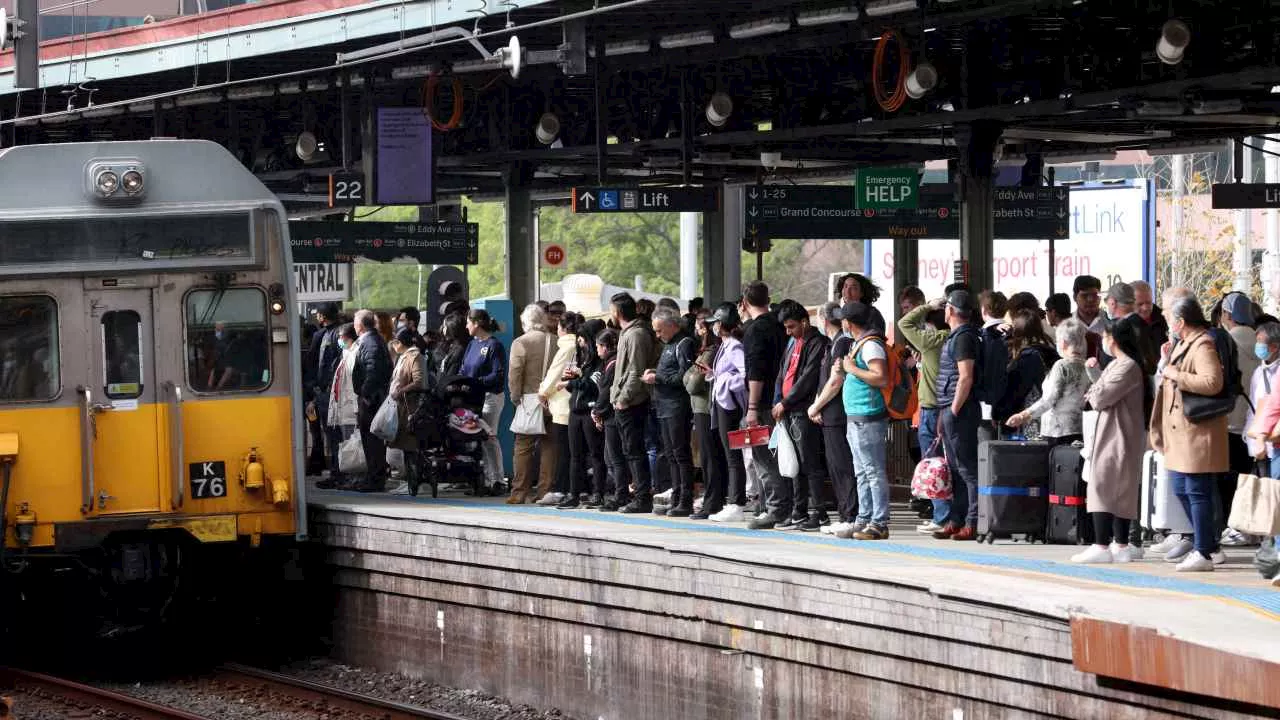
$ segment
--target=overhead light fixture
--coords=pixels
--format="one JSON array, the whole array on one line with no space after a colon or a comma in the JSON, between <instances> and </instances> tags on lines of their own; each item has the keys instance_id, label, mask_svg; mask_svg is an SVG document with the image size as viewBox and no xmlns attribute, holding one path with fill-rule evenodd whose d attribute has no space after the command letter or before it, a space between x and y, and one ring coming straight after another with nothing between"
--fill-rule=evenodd
<instances>
[{"instance_id":1,"label":"overhead light fixture","mask_svg":"<svg viewBox=\"0 0 1280 720\"><path fill-rule=\"evenodd\" d=\"M802 27L811 27L846 22L853 22L859 19L860 13L855 5L850 5L846 7L837 7L820 10L799 12L796 17L797 24Z\"/></svg>"},{"instance_id":2,"label":"overhead light fixture","mask_svg":"<svg viewBox=\"0 0 1280 720\"><path fill-rule=\"evenodd\" d=\"M1228 140L1205 141L1196 143L1158 143L1149 145L1145 151L1151 156L1166 156L1224 152L1230 149Z\"/></svg>"},{"instance_id":3,"label":"overhead light fixture","mask_svg":"<svg viewBox=\"0 0 1280 720\"><path fill-rule=\"evenodd\" d=\"M143 114L153 112L156 108L156 103L148 101L146 102L139 102L131 103L127 106L129 113L134 113Z\"/></svg>"},{"instance_id":4,"label":"overhead light fixture","mask_svg":"<svg viewBox=\"0 0 1280 720\"><path fill-rule=\"evenodd\" d=\"M237 87L230 88L227 92L228 99L233 100L242 100L264 98L273 96L276 90L270 86L260 85L259 86Z\"/></svg>"},{"instance_id":5,"label":"overhead light fixture","mask_svg":"<svg viewBox=\"0 0 1280 720\"><path fill-rule=\"evenodd\" d=\"M551 145L557 140L561 127L560 121L554 113L546 112L541 117L538 122L535 132L535 136L540 143L544 145Z\"/></svg>"},{"instance_id":6,"label":"overhead light fixture","mask_svg":"<svg viewBox=\"0 0 1280 720\"><path fill-rule=\"evenodd\" d=\"M397 80L414 79L429 76L433 71L433 67L428 65L412 65L406 66L396 67L392 69L391 74L392 78Z\"/></svg>"},{"instance_id":7,"label":"overhead light fixture","mask_svg":"<svg viewBox=\"0 0 1280 720\"><path fill-rule=\"evenodd\" d=\"M1161 35L1156 46L1156 54L1163 63L1170 65L1177 65L1182 61L1185 51L1191 40L1191 35L1188 26L1179 19L1170 19L1162 26Z\"/></svg>"},{"instance_id":8,"label":"overhead light fixture","mask_svg":"<svg viewBox=\"0 0 1280 720\"><path fill-rule=\"evenodd\" d=\"M1138 103L1135 109L1136 114L1140 116L1179 116L1184 114L1186 108L1181 101L1173 100L1143 100Z\"/></svg>"},{"instance_id":9,"label":"overhead light fixture","mask_svg":"<svg viewBox=\"0 0 1280 720\"><path fill-rule=\"evenodd\" d=\"M283 95L289 95L301 93L301 84L297 81L290 81L288 82L284 82L279 85L279 93Z\"/></svg>"},{"instance_id":10,"label":"overhead light fixture","mask_svg":"<svg viewBox=\"0 0 1280 720\"><path fill-rule=\"evenodd\" d=\"M508 70L514 80L518 78L525 63L525 53L517 36L513 35L510 39L507 47L498 49L495 53L495 57L500 61L502 67Z\"/></svg>"},{"instance_id":11,"label":"overhead light fixture","mask_svg":"<svg viewBox=\"0 0 1280 720\"><path fill-rule=\"evenodd\" d=\"M865 11L868 17L882 17L912 11L918 9L916 0L873 0L865 5Z\"/></svg>"},{"instance_id":12,"label":"overhead light fixture","mask_svg":"<svg viewBox=\"0 0 1280 720\"><path fill-rule=\"evenodd\" d=\"M737 40L754 38L774 34L785 32L791 29L791 23L789 19L784 17L776 17L768 19L741 24L730 27L729 32L730 37Z\"/></svg>"},{"instance_id":13,"label":"overhead light fixture","mask_svg":"<svg viewBox=\"0 0 1280 720\"><path fill-rule=\"evenodd\" d=\"M319 143L315 134L309 131L303 131L298 136L296 140L294 150L299 159L305 162L311 160L315 155L319 148Z\"/></svg>"},{"instance_id":14,"label":"overhead light fixture","mask_svg":"<svg viewBox=\"0 0 1280 720\"><path fill-rule=\"evenodd\" d=\"M222 99L219 95L212 93L199 93L195 94L177 96L174 100L175 104L180 107L195 106L220 103Z\"/></svg>"},{"instance_id":15,"label":"overhead light fixture","mask_svg":"<svg viewBox=\"0 0 1280 720\"><path fill-rule=\"evenodd\" d=\"M908 96L914 99L921 99L936 87L938 80L938 74L935 68L928 62L921 62L909 74L905 84L905 88Z\"/></svg>"},{"instance_id":16,"label":"overhead light fixture","mask_svg":"<svg viewBox=\"0 0 1280 720\"><path fill-rule=\"evenodd\" d=\"M1073 153L1069 152L1055 153L1049 153L1044 155L1044 160L1046 164L1054 165L1093 162L1112 161L1116 159L1117 155L1113 150L1108 152L1081 152Z\"/></svg>"},{"instance_id":17,"label":"overhead light fixture","mask_svg":"<svg viewBox=\"0 0 1280 720\"><path fill-rule=\"evenodd\" d=\"M605 44L605 56L619 56L623 55L647 53L651 50L651 42L648 40L638 40L634 41L625 41Z\"/></svg>"},{"instance_id":18,"label":"overhead light fixture","mask_svg":"<svg viewBox=\"0 0 1280 720\"><path fill-rule=\"evenodd\" d=\"M81 114L83 118L88 119L112 117L124 114L124 107L96 107L84 109Z\"/></svg>"},{"instance_id":19,"label":"overhead light fixture","mask_svg":"<svg viewBox=\"0 0 1280 720\"><path fill-rule=\"evenodd\" d=\"M715 34L709 31L696 31L698 32L683 33L664 36L659 39L659 45L664 49L671 49L691 47L710 44L714 44L715 40Z\"/></svg>"},{"instance_id":20,"label":"overhead light fixture","mask_svg":"<svg viewBox=\"0 0 1280 720\"><path fill-rule=\"evenodd\" d=\"M733 105L732 100L726 93L720 92L715 92L711 98L707 106L705 113L708 122L715 127L723 127L727 122L733 110Z\"/></svg>"},{"instance_id":21,"label":"overhead light fixture","mask_svg":"<svg viewBox=\"0 0 1280 720\"><path fill-rule=\"evenodd\" d=\"M1193 114L1202 115L1206 115L1232 113L1240 112L1243 108L1243 104L1241 100L1237 99L1228 99L1226 100L1202 100L1192 105L1191 109Z\"/></svg>"}]
</instances>

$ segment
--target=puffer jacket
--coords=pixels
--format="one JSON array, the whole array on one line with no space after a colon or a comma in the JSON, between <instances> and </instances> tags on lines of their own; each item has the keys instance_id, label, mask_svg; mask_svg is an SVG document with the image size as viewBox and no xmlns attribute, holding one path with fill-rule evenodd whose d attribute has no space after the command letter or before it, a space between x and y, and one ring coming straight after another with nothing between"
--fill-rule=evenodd
<instances>
[{"instance_id":1,"label":"puffer jacket","mask_svg":"<svg viewBox=\"0 0 1280 720\"><path fill-rule=\"evenodd\" d=\"M588 413L593 409L599 396L599 389L593 376L602 369L602 364L598 356L592 351L588 356L585 363L580 368L581 374L567 383L567 390L571 393L570 406L571 413L580 415Z\"/></svg>"},{"instance_id":2,"label":"puffer jacket","mask_svg":"<svg viewBox=\"0 0 1280 720\"><path fill-rule=\"evenodd\" d=\"M387 344L376 332L366 332L360 336L356 343L357 357L352 373L352 379L355 386L357 396L374 410L387 396L390 387L393 363Z\"/></svg>"},{"instance_id":3,"label":"puffer jacket","mask_svg":"<svg viewBox=\"0 0 1280 720\"><path fill-rule=\"evenodd\" d=\"M353 344L342 351L330 388L330 400L328 414L326 421L329 427L353 426L357 425L357 417L358 403L352 376L359 352L357 346Z\"/></svg>"},{"instance_id":4,"label":"puffer jacket","mask_svg":"<svg viewBox=\"0 0 1280 720\"><path fill-rule=\"evenodd\" d=\"M538 391L541 398L547 401L553 423L560 425L568 425L570 410L570 394L568 390L557 390L556 386L562 380L564 371L570 362L574 359L577 349L577 340L575 334L565 334L558 338L554 357L541 382Z\"/></svg>"}]
</instances>

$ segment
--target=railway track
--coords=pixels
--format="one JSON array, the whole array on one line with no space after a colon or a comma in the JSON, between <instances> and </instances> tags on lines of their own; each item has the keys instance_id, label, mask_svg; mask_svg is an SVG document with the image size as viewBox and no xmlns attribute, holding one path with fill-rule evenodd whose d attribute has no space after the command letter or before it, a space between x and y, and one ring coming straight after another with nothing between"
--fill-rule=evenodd
<instances>
[{"instance_id":1,"label":"railway track","mask_svg":"<svg viewBox=\"0 0 1280 720\"><path fill-rule=\"evenodd\" d=\"M257 689L264 695L276 698L291 698L302 707L330 713L341 712L335 717L354 718L370 718L374 720L469 720L461 716L386 700L300 679L284 674L236 664L229 664L221 667L214 673L212 681Z\"/></svg>"},{"instance_id":2,"label":"railway track","mask_svg":"<svg viewBox=\"0 0 1280 720\"><path fill-rule=\"evenodd\" d=\"M23 698L36 698L44 706L52 704L65 708L67 718L86 717L100 717L136 720L209 720L208 718L119 693L54 676L12 668L0 668L0 687L15 696L11 712L18 718L23 717Z\"/></svg>"}]
</instances>

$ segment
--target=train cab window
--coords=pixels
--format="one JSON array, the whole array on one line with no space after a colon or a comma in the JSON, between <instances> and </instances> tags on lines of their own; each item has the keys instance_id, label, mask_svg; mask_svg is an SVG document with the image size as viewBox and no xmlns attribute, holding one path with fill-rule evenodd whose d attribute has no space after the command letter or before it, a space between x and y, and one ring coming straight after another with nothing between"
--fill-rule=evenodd
<instances>
[{"instance_id":1,"label":"train cab window","mask_svg":"<svg viewBox=\"0 0 1280 720\"><path fill-rule=\"evenodd\" d=\"M185 299L186 349L189 382L194 391L210 393L251 391L265 389L270 383L270 335L266 294L258 288L228 288L213 290L193 290Z\"/></svg>"},{"instance_id":2,"label":"train cab window","mask_svg":"<svg viewBox=\"0 0 1280 720\"><path fill-rule=\"evenodd\" d=\"M54 399L60 392L60 367L58 345L58 319L56 302L50 296L0 296L0 402L42 401Z\"/></svg>"},{"instance_id":3,"label":"train cab window","mask_svg":"<svg viewBox=\"0 0 1280 720\"><path fill-rule=\"evenodd\" d=\"M104 392L109 399L136 399L142 394L143 384L142 322L139 314L131 309L105 312L101 321L101 330L103 338L104 367Z\"/></svg>"}]
</instances>

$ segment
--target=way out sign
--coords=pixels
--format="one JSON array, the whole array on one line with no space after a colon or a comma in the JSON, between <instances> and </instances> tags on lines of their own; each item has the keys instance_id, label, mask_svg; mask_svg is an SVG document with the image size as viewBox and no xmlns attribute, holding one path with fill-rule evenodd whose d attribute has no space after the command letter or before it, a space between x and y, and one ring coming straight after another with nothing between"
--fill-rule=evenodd
<instances>
[{"instance_id":1,"label":"way out sign","mask_svg":"<svg viewBox=\"0 0 1280 720\"><path fill-rule=\"evenodd\" d=\"M298 302L312 302L345 301L351 299L351 265L347 263L299 263L294 265L295 289Z\"/></svg>"},{"instance_id":2,"label":"way out sign","mask_svg":"<svg viewBox=\"0 0 1280 720\"><path fill-rule=\"evenodd\" d=\"M857 170L855 184L856 209L861 210L883 210L918 209L921 174L912 168L865 168Z\"/></svg>"}]
</instances>

